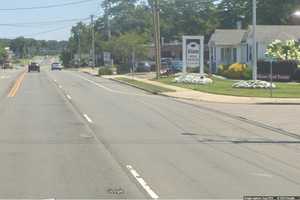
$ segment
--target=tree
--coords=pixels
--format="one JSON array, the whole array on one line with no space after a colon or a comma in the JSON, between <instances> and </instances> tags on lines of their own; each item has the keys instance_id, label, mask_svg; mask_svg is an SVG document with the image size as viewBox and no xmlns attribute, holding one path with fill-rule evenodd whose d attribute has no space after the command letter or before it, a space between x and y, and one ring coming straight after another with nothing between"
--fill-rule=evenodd
<instances>
[{"instance_id":1,"label":"tree","mask_svg":"<svg viewBox=\"0 0 300 200\"><path fill-rule=\"evenodd\" d=\"M291 18L292 14L299 5L299 0L291 0L287 1L279 0L257 0L257 24L262 25L279 25L292 24L294 23ZM247 26L252 24L252 0L222 0L218 5L218 10L219 14L218 16L221 21L221 28L235 28L238 21L243 21L243 27L246 28Z\"/></svg>"},{"instance_id":2,"label":"tree","mask_svg":"<svg viewBox=\"0 0 300 200\"><path fill-rule=\"evenodd\" d=\"M296 60L300 61L300 47L299 42L297 42L294 40L289 40L285 42L283 42L279 40L275 40L274 42L269 45L267 49L266 54L269 57L274 58L282 60Z\"/></svg>"},{"instance_id":3,"label":"tree","mask_svg":"<svg viewBox=\"0 0 300 200\"><path fill-rule=\"evenodd\" d=\"M6 53L5 46L4 45L0 43L0 62L2 65L6 57L7 51Z\"/></svg>"},{"instance_id":4,"label":"tree","mask_svg":"<svg viewBox=\"0 0 300 200\"><path fill-rule=\"evenodd\" d=\"M61 60L64 67L69 67L71 64L72 59L72 55L70 51L69 50L66 50L62 51L62 52L60 56L60 60Z\"/></svg>"},{"instance_id":5,"label":"tree","mask_svg":"<svg viewBox=\"0 0 300 200\"><path fill-rule=\"evenodd\" d=\"M145 47L146 40L146 36L136 33L131 32L133 33L125 33L118 37L114 37L111 41L107 42L107 48L113 53L115 60L121 64L130 64L131 62L132 57L132 53L135 52L136 58L141 59L145 58L147 51Z\"/></svg>"},{"instance_id":6,"label":"tree","mask_svg":"<svg viewBox=\"0 0 300 200\"><path fill-rule=\"evenodd\" d=\"M212 2L207 2L196 0L184 0L186 1L178 0L160 0L161 14L161 35L168 41L177 40L181 40L182 35L188 34L189 35L210 35L218 25L219 23L217 15L216 5Z\"/></svg>"}]
</instances>

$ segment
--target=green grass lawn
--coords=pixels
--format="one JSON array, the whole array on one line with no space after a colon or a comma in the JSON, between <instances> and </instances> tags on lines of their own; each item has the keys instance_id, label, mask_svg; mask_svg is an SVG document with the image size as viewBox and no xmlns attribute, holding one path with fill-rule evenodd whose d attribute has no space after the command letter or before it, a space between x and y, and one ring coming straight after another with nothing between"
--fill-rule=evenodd
<instances>
[{"instance_id":1,"label":"green grass lawn","mask_svg":"<svg viewBox=\"0 0 300 200\"><path fill-rule=\"evenodd\" d=\"M166 78L162 78L158 81L162 83L168 84L181 87L190 89L209 93L227 95L236 96L259 97L270 97L270 90L268 89L245 89L233 88L231 85L237 81L231 80L224 80L216 78L213 78L214 82L212 84L206 85L185 84L181 83L173 83L174 77L168 77ZM273 97L280 98L300 98L300 83L275 83L277 87L276 89L273 89Z\"/></svg>"},{"instance_id":2,"label":"green grass lawn","mask_svg":"<svg viewBox=\"0 0 300 200\"><path fill-rule=\"evenodd\" d=\"M122 81L123 81L130 84L134 85L149 92L154 93L173 92L174 92L174 90L170 90L170 89L154 85L150 84L135 80L129 78L119 77L115 79Z\"/></svg>"}]
</instances>

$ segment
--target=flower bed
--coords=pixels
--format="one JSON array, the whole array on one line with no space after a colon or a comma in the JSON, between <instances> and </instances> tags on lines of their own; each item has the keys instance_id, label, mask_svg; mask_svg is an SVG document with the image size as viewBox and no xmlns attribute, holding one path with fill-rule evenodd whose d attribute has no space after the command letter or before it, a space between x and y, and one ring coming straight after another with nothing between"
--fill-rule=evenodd
<instances>
[{"instance_id":1,"label":"flower bed","mask_svg":"<svg viewBox=\"0 0 300 200\"><path fill-rule=\"evenodd\" d=\"M269 88L273 87L271 88L276 88L276 86L273 82L273 84L269 83L271 82L256 80L257 81L251 80L247 81L240 81L236 83L235 83L231 86L234 88L262 88L266 89Z\"/></svg>"},{"instance_id":2,"label":"flower bed","mask_svg":"<svg viewBox=\"0 0 300 200\"><path fill-rule=\"evenodd\" d=\"M196 74L192 73L194 74L183 74L175 78L173 82L178 83L196 84L202 84L200 85L209 84L213 82L213 80L207 77L205 76L207 75Z\"/></svg>"}]
</instances>

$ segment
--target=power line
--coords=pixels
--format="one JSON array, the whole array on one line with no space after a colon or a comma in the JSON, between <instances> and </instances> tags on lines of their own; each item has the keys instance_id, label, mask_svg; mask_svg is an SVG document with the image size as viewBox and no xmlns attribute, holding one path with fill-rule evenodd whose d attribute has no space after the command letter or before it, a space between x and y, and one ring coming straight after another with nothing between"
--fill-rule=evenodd
<instances>
[{"instance_id":1,"label":"power line","mask_svg":"<svg viewBox=\"0 0 300 200\"><path fill-rule=\"evenodd\" d=\"M23 35L23 37L31 37L44 34L54 32L59 30L63 30L64 29L69 28L69 26L62 26L64 27L60 27L53 29L48 30L41 32L39 32L27 35Z\"/></svg>"},{"instance_id":2,"label":"power line","mask_svg":"<svg viewBox=\"0 0 300 200\"><path fill-rule=\"evenodd\" d=\"M97 0L81 0L79 1L75 1L67 3L57 4L48 5L44 6L27 7L10 8L0 8L0 11L10 11L25 10L29 10L46 9L51 8L64 7L68 6L81 4L89 2L95 1Z\"/></svg>"},{"instance_id":3,"label":"power line","mask_svg":"<svg viewBox=\"0 0 300 200\"><path fill-rule=\"evenodd\" d=\"M49 33L54 32L60 30L67 29L65 28L70 28L70 25L66 26L62 26L54 29L50 29L45 31L35 33L26 35L23 35L23 37L31 37L35 36ZM77 21L80 22L85 21L85 20L89 20L90 18L91 17L86 17L88 18L84 18L83 20ZM72 24L71 26L73 26Z\"/></svg>"},{"instance_id":4,"label":"power line","mask_svg":"<svg viewBox=\"0 0 300 200\"><path fill-rule=\"evenodd\" d=\"M79 18L60 20L47 21L31 22L15 23L3 23L1 24L0 22L0 26L11 26L15 27L16 25L16 27L20 26L24 27L22 26L33 25L49 25L53 24L62 23L78 21L84 21L90 18L88 16L87 18L83 18L79 19Z\"/></svg>"}]
</instances>

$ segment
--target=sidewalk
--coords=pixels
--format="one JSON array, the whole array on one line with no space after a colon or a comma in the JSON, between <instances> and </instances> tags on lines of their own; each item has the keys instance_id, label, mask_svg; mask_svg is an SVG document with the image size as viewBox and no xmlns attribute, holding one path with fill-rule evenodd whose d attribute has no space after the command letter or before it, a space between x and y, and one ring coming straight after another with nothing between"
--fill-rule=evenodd
<instances>
[{"instance_id":1,"label":"sidewalk","mask_svg":"<svg viewBox=\"0 0 300 200\"><path fill-rule=\"evenodd\" d=\"M79 68L78 70L81 72L85 73L95 76L99 75L98 74L98 68L93 68L95 69L91 68Z\"/></svg>"},{"instance_id":2,"label":"sidewalk","mask_svg":"<svg viewBox=\"0 0 300 200\"><path fill-rule=\"evenodd\" d=\"M148 79L129 76L130 75L113 75L109 76L101 76L104 78L110 79L114 79L118 77L132 78L139 81L158 86L166 88L177 91L175 92L170 92L162 93L162 95L181 99L197 101L201 101L219 103L243 104L300 104L300 98L272 98L250 97L242 97L225 95L221 95L213 94L197 91L192 90L175 86L164 84L156 81L152 81ZM83 70L83 72L93 74L96 72L91 71L91 69L87 69Z\"/></svg>"}]
</instances>

